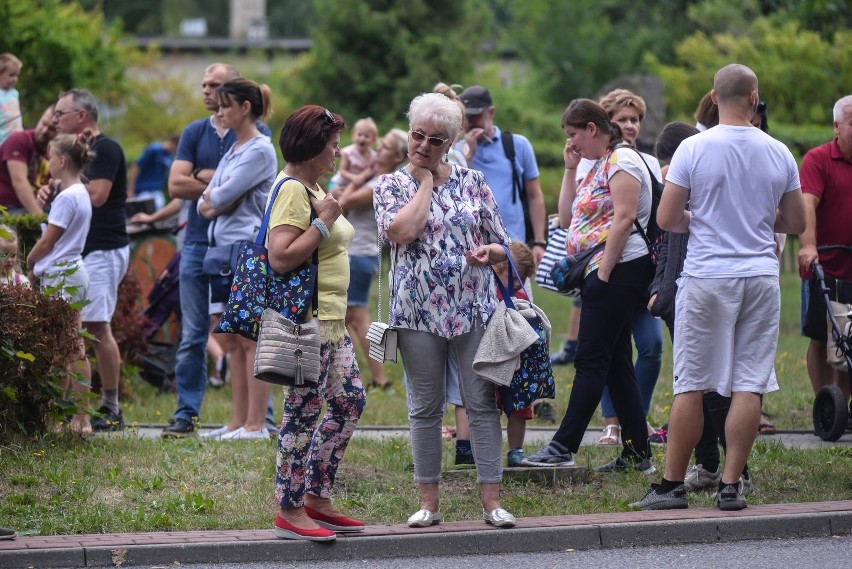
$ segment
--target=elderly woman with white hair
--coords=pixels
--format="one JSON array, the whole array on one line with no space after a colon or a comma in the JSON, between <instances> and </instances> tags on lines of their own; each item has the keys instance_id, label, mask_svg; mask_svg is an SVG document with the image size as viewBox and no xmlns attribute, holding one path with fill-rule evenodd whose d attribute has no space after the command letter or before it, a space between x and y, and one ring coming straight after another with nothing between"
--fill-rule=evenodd
<instances>
[{"instance_id":1,"label":"elderly woman with white hair","mask_svg":"<svg viewBox=\"0 0 852 569\"><path fill-rule=\"evenodd\" d=\"M440 93L425 93L415 98L409 107L408 165L394 173L381 177L375 186L374 207L380 235L391 243L390 324L398 330L399 345L409 384L409 413L415 477L421 496L421 508L407 520L410 527L426 527L440 522L438 489L442 459L441 424L445 399L445 371L448 352L452 349L458 360L462 399L470 420L470 429L485 521L497 527L512 527L516 519L500 506L499 497L501 474L502 436L493 385L473 371L472 363L484 329L497 304L494 276L489 264L506 260L502 245L510 242L491 191L481 172L448 163L445 157L462 126L462 112L457 104Z\"/></svg>"}]
</instances>

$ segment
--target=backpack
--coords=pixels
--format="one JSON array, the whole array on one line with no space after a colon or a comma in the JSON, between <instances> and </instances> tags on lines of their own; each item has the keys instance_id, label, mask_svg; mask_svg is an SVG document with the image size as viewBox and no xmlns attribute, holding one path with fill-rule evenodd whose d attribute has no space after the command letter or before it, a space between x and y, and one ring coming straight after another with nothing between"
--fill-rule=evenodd
<instances>
[{"instance_id":1,"label":"backpack","mask_svg":"<svg viewBox=\"0 0 852 569\"><path fill-rule=\"evenodd\" d=\"M523 210L525 229L525 239L528 245L534 240L534 233L528 207L527 194L516 165L515 160L515 151L513 134L508 131L501 131L501 142L504 150L504 154L511 164L512 172L513 191L512 196L512 203L516 203L517 199L520 198Z\"/></svg>"},{"instance_id":2,"label":"backpack","mask_svg":"<svg viewBox=\"0 0 852 569\"><path fill-rule=\"evenodd\" d=\"M625 146L620 148L628 148L636 152L642 162L648 171L651 182L652 199L647 231L643 229L637 218L634 221L634 225L645 242L652 257L652 261L656 264L656 247L658 242L662 237L663 232L660 228L657 222L657 211L661 199L663 188L661 182L657 180L646 161L639 151L632 147Z\"/></svg>"}]
</instances>

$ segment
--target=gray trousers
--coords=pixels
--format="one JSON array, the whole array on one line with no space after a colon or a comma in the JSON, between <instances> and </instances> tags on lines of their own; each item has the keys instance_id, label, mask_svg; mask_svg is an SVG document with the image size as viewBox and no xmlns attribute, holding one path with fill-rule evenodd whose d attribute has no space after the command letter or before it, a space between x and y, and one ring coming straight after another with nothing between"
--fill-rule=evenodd
<instances>
[{"instance_id":1,"label":"gray trousers","mask_svg":"<svg viewBox=\"0 0 852 569\"><path fill-rule=\"evenodd\" d=\"M448 349L454 350L458 362L461 397L470 421L471 441L479 483L499 483L502 475L502 435L499 412L496 406L495 385L476 374L471 366L484 331L484 326L479 324L466 334L447 339L431 333L398 328L399 345L409 386L409 417L414 465L415 481L419 483L439 483L441 475L442 446L441 427L445 401L446 382L445 378Z\"/></svg>"}]
</instances>

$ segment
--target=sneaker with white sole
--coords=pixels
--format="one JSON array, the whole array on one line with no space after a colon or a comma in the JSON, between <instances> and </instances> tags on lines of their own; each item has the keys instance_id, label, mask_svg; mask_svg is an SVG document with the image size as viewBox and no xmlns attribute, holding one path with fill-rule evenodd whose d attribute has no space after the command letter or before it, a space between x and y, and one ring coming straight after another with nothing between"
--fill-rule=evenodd
<instances>
[{"instance_id":1,"label":"sneaker with white sole","mask_svg":"<svg viewBox=\"0 0 852 569\"><path fill-rule=\"evenodd\" d=\"M717 489L722 476L720 466L713 472L705 469L702 464L698 463L687 469L684 481L684 485L688 492L695 492L701 490L713 490Z\"/></svg>"},{"instance_id":2,"label":"sneaker with white sole","mask_svg":"<svg viewBox=\"0 0 852 569\"><path fill-rule=\"evenodd\" d=\"M743 497L746 497L752 494L754 490L753 479L741 477L739 483L740 492Z\"/></svg>"},{"instance_id":3,"label":"sneaker with white sole","mask_svg":"<svg viewBox=\"0 0 852 569\"><path fill-rule=\"evenodd\" d=\"M720 510L725 511L738 511L746 508L747 504L741 493L742 481L735 485L729 484L725 485L723 489L718 491L716 497L717 504Z\"/></svg>"},{"instance_id":4,"label":"sneaker with white sole","mask_svg":"<svg viewBox=\"0 0 852 569\"><path fill-rule=\"evenodd\" d=\"M519 449L511 449L507 454L507 463L508 467L518 467L522 466L523 461L525 457L524 449L517 448Z\"/></svg>"},{"instance_id":5,"label":"sneaker with white sole","mask_svg":"<svg viewBox=\"0 0 852 569\"><path fill-rule=\"evenodd\" d=\"M220 440L224 436L235 431L229 430L227 425L218 428L210 431L201 431L198 433L198 437L203 439Z\"/></svg>"},{"instance_id":6,"label":"sneaker with white sole","mask_svg":"<svg viewBox=\"0 0 852 569\"><path fill-rule=\"evenodd\" d=\"M634 470L644 474L652 474L657 471L649 458L638 460L630 460L619 456L614 460L594 469L598 473L608 473L625 472L629 470Z\"/></svg>"},{"instance_id":7,"label":"sneaker with white sole","mask_svg":"<svg viewBox=\"0 0 852 569\"><path fill-rule=\"evenodd\" d=\"M549 467L572 466L575 464L571 453L563 446L555 441L551 441L550 443L532 455L521 460L521 465L543 467Z\"/></svg>"},{"instance_id":8,"label":"sneaker with white sole","mask_svg":"<svg viewBox=\"0 0 852 569\"><path fill-rule=\"evenodd\" d=\"M240 428L221 436L220 440L268 440L270 437L269 432L265 427L257 431L248 431L241 427Z\"/></svg>"},{"instance_id":9,"label":"sneaker with white sole","mask_svg":"<svg viewBox=\"0 0 852 569\"><path fill-rule=\"evenodd\" d=\"M650 488L642 499L636 502L628 504L630 508L642 510L654 510L685 509L689 507L686 498L686 489L682 483L675 488L662 494L658 493L659 484L652 484Z\"/></svg>"}]
</instances>

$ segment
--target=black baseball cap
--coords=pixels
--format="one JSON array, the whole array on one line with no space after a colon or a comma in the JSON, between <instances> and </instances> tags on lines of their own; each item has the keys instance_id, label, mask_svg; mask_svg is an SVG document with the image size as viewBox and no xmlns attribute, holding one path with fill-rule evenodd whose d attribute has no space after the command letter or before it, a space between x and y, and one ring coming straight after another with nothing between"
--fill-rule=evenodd
<instances>
[{"instance_id":1,"label":"black baseball cap","mask_svg":"<svg viewBox=\"0 0 852 569\"><path fill-rule=\"evenodd\" d=\"M489 90L482 86L476 85L467 88L461 93L460 98L464 105L466 114L474 115L481 114L493 106L493 102Z\"/></svg>"}]
</instances>

